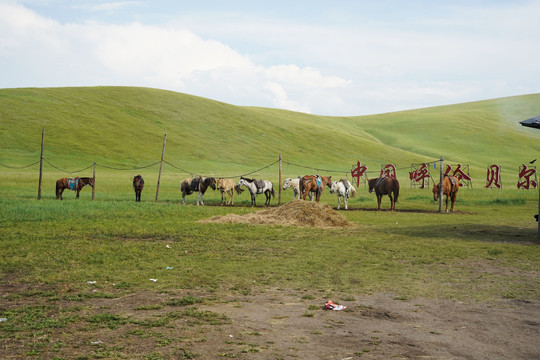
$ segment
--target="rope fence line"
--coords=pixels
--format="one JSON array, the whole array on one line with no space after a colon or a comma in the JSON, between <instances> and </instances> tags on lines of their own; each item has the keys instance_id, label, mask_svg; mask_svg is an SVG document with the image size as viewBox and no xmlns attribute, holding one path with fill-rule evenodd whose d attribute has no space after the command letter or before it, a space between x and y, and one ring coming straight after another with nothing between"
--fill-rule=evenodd
<instances>
[{"instance_id":1,"label":"rope fence line","mask_svg":"<svg viewBox=\"0 0 540 360\"><path fill-rule=\"evenodd\" d=\"M93 164L89 166L79 170L73 171L69 171L60 168L51 163L48 159L44 158L42 159L54 168L62 172L72 174L81 172L91 168L94 166Z\"/></svg>"},{"instance_id":2,"label":"rope fence line","mask_svg":"<svg viewBox=\"0 0 540 360\"><path fill-rule=\"evenodd\" d=\"M349 175L351 171L350 169L345 170L327 169L320 167L315 167L297 164L292 162L282 161L282 163L287 165L305 169L314 170L318 172L344 174ZM145 169L159 164L161 162L158 161L147 165L126 167L116 167L105 165L100 163L96 163L96 166L112 170L121 171L129 171ZM46 158L42 159L49 164L49 165L59 171L70 174L80 173L93 167L93 164L81 169L73 171L68 170L58 167ZM254 174L258 172L266 169L280 162L277 160L272 163L253 171L239 175L227 176L218 176L226 179L242 177ZM12 169L25 169L40 163L40 161L35 162L27 165L19 166L11 166L0 162L0 166ZM164 163L184 173L194 176L198 173L197 172L193 172L182 168L173 164L168 161L164 160ZM432 164L440 160L432 160L421 163L411 165L415 166L419 166L423 164ZM395 169L399 171L408 170L411 168L409 167L402 167ZM367 170L366 173L378 173L380 170Z\"/></svg>"},{"instance_id":3,"label":"rope fence line","mask_svg":"<svg viewBox=\"0 0 540 360\"><path fill-rule=\"evenodd\" d=\"M122 168L118 168L100 164L101 163L96 163L96 165L101 167L113 170L122 171L134 170L138 170L148 168L156 165L160 163L159 161L148 165L137 167Z\"/></svg>"},{"instance_id":4,"label":"rope fence line","mask_svg":"<svg viewBox=\"0 0 540 360\"><path fill-rule=\"evenodd\" d=\"M9 166L2 163L0 163L0 167L1 166L12 169L22 169L27 168L40 163L40 161L38 161L31 164L23 166Z\"/></svg>"}]
</instances>

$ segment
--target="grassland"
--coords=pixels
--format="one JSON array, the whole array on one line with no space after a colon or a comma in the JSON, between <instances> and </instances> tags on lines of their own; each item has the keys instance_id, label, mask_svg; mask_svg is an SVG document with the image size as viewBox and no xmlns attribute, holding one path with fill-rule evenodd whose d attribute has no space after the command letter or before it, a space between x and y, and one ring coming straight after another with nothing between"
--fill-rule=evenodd
<instances>
[{"instance_id":1,"label":"grassland","mask_svg":"<svg viewBox=\"0 0 540 360\"><path fill-rule=\"evenodd\" d=\"M540 253L533 216L538 209L538 191L515 190L516 167L540 155L540 131L522 128L517 122L540 113L540 94L373 116L343 118L315 116L279 110L237 107L191 96L150 89L124 88L64 88L60 89L0 89L0 164L0 190L0 267L2 296L0 332L2 349L15 358L125 358L158 359L198 357L191 351L202 335L184 339L159 337L176 320L192 324L227 324L228 318L196 308L202 298L190 297L151 304L134 304L126 313L115 312L113 305L91 304L95 300L117 299L143 293L159 299L164 294L204 294L204 301L217 303L232 295L248 295L272 289L293 289L297 292L344 299L389 293L401 300L421 298L487 303L505 299L537 303L540 299ZM397 213L373 211L377 203L362 185L349 205L353 210L340 212L357 227L324 229L236 224L204 224L197 222L215 215L251 213L248 194L237 195L235 207L220 207L218 192L207 192L205 208L194 206L195 198L189 197L190 204L183 207L177 185L189 172L230 176L250 172L275 162L280 154L286 161L319 169L336 169L334 176L343 176L358 159L374 168L389 161L403 167L444 156L448 161L470 164L474 182L473 189L461 189L454 215L439 214L428 189L409 188L404 171ZM74 332L83 339L89 331L126 329L126 339L151 337L166 348L167 341L177 344L172 355L152 347L138 353L127 350L130 340L120 340L121 347L105 346L81 356L84 348L69 351ZM90 201L90 189L84 188L78 201L71 192L64 194L64 201L54 200L54 180L67 174L59 169L81 169L95 162L109 167L97 166L96 201ZM37 201L37 167L22 168L38 160L42 127L46 132L45 158L58 167L45 163L42 200ZM166 160L179 168L165 164L158 203L154 201L158 166L129 170L159 160L164 133L167 133ZM503 166L503 190L483 189L486 165L497 162ZM135 203L130 181L135 172L144 175L147 184L141 203ZM142 320L132 313L169 309L178 303L179 309ZM284 164L283 176L296 176L313 170ZM277 164L253 174L277 181ZM321 200L334 206L337 198L325 192ZM282 203L292 200L290 191L283 193Z\"/></svg>"}]
</instances>

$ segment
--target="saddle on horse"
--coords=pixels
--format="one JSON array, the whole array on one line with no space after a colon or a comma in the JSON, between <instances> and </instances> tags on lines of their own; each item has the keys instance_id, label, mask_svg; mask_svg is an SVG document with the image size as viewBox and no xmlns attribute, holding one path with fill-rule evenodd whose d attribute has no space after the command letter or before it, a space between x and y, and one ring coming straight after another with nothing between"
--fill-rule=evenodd
<instances>
[{"instance_id":1,"label":"saddle on horse","mask_svg":"<svg viewBox=\"0 0 540 360\"><path fill-rule=\"evenodd\" d=\"M78 186L79 177L75 177L77 178L69 178L68 181L68 188L71 190L76 190Z\"/></svg>"},{"instance_id":2,"label":"saddle on horse","mask_svg":"<svg viewBox=\"0 0 540 360\"><path fill-rule=\"evenodd\" d=\"M191 182L191 186L190 187L192 192L198 192L199 190L199 185L201 181L201 177L197 177L199 178L193 178Z\"/></svg>"},{"instance_id":3,"label":"saddle on horse","mask_svg":"<svg viewBox=\"0 0 540 360\"><path fill-rule=\"evenodd\" d=\"M345 188L345 192L348 193L349 189L349 182L345 179L340 179L340 182L342 182Z\"/></svg>"},{"instance_id":4,"label":"saddle on horse","mask_svg":"<svg viewBox=\"0 0 540 360\"><path fill-rule=\"evenodd\" d=\"M262 193L263 190L265 186L264 180L258 180L254 179L253 182L255 185L257 189L257 193Z\"/></svg>"},{"instance_id":5,"label":"saddle on horse","mask_svg":"<svg viewBox=\"0 0 540 360\"><path fill-rule=\"evenodd\" d=\"M458 186L458 184L456 178L447 174L444 176L448 177L448 179L450 183L450 190L452 194Z\"/></svg>"}]
</instances>

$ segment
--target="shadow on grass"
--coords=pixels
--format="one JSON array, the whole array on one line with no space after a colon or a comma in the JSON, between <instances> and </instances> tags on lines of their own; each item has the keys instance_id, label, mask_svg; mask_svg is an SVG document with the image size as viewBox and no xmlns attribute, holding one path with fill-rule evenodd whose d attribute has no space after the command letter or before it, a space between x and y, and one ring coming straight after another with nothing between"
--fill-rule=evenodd
<instances>
[{"instance_id":1,"label":"shadow on grass","mask_svg":"<svg viewBox=\"0 0 540 360\"><path fill-rule=\"evenodd\" d=\"M540 241L537 237L537 230L533 229L504 225L465 224L457 225L453 224L441 224L437 225L425 225L406 227L396 229L396 232L402 234L413 237L440 238L446 239L450 238L455 239L475 241L494 242L529 244L535 244L540 245Z\"/></svg>"}]
</instances>

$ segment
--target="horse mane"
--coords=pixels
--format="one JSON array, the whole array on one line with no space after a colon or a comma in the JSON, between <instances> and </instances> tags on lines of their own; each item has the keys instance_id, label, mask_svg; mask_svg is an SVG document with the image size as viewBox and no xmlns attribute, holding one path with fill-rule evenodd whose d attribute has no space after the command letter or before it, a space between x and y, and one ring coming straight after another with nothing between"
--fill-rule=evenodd
<instances>
[{"instance_id":1,"label":"horse mane","mask_svg":"<svg viewBox=\"0 0 540 360\"><path fill-rule=\"evenodd\" d=\"M246 181L250 182L254 182L254 179L242 177L240 178L243 179Z\"/></svg>"}]
</instances>

